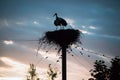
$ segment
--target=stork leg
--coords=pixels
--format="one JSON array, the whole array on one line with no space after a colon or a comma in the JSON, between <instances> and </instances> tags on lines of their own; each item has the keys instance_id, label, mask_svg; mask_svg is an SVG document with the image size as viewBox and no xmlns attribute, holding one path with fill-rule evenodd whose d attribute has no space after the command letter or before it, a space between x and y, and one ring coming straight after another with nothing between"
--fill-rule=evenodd
<instances>
[{"instance_id":1,"label":"stork leg","mask_svg":"<svg viewBox=\"0 0 120 80\"><path fill-rule=\"evenodd\" d=\"M62 29L62 25L60 25L60 29Z\"/></svg>"},{"instance_id":2,"label":"stork leg","mask_svg":"<svg viewBox=\"0 0 120 80\"><path fill-rule=\"evenodd\" d=\"M64 26L62 26L63 28L64 30Z\"/></svg>"},{"instance_id":3,"label":"stork leg","mask_svg":"<svg viewBox=\"0 0 120 80\"><path fill-rule=\"evenodd\" d=\"M73 29L73 28L70 24L70 28Z\"/></svg>"},{"instance_id":4,"label":"stork leg","mask_svg":"<svg viewBox=\"0 0 120 80\"><path fill-rule=\"evenodd\" d=\"M60 29L64 29L61 23L60 28Z\"/></svg>"},{"instance_id":5,"label":"stork leg","mask_svg":"<svg viewBox=\"0 0 120 80\"><path fill-rule=\"evenodd\" d=\"M57 27L56 25L56 29L57 31Z\"/></svg>"},{"instance_id":6,"label":"stork leg","mask_svg":"<svg viewBox=\"0 0 120 80\"><path fill-rule=\"evenodd\" d=\"M61 29L64 29L64 26L61 25L61 27L60 25Z\"/></svg>"}]
</instances>

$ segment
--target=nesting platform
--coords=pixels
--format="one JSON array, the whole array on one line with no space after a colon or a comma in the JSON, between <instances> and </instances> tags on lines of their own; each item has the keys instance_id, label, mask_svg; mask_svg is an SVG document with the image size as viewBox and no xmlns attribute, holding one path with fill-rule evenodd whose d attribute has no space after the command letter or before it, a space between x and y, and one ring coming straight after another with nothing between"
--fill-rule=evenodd
<instances>
[{"instance_id":1,"label":"nesting platform","mask_svg":"<svg viewBox=\"0 0 120 80\"><path fill-rule=\"evenodd\" d=\"M52 42L60 46L61 47L65 46L68 47L68 46L73 44L77 42L80 42L79 37L81 32L78 30L71 29L68 29L64 30L59 30L53 31L49 31L45 33L45 36L49 44L50 43Z\"/></svg>"}]
</instances>

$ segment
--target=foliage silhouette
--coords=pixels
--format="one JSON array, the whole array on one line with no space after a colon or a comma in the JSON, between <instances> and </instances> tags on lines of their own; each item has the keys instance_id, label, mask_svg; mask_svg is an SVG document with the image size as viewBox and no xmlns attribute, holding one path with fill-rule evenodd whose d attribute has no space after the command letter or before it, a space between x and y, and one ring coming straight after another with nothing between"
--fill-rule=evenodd
<instances>
[{"instance_id":1,"label":"foliage silhouette","mask_svg":"<svg viewBox=\"0 0 120 80\"><path fill-rule=\"evenodd\" d=\"M35 76L37 76L36 69L34 65L35 64L30 64L30 66L27 77L27 80L41 80Z\"/></svg>"},{"instance_id":2,"label":"foliage silhouette","mask_svg":"<svg viewBox=\"0 0 120 80\"><path fill-rule=\"evenodd\" d=\"M109 70L105 64L106 63L102 60L98 60L100 61L96 60L94 64L94 69L91 70L90 73L91 71L91 76L92 76L97 80L108 80L108 78Z\"/></svg>"},{"instance_id":3,"label":"foliage silhouette","mask_svg":"<svg viewBox=\"0 0 120 80\"><path fill-rule=\"evenodd\" d=\"M120 58L119 57L115 57L115 58L111 60L111 64L112 64L110 68L110 73L111 71L110 76L110 80L120 80Z\"/></svg>"},{"instance_id":4,"label":"foliage silhouette","mask_svg":"<svg viewBox=\"0 0 120 80\"><path fill-rule=\"evenodd\" d=\"M47 72L48 75L51 80L54 80L57 76L58 72L57 74L57 71L54 71L56 70L52 68L50 63L49 66L49 70Z\"/></svg>"},{"instance_id":5,"label":"foliage silhouette","mask_svg":"<svg viewBox=\"0 0 120 80\"><path fill-rule=\"evenodd\" d=\"M93 78L89 78L89 80L91 79L92 80L92 79L95 80L120 80L120 58L118 57L114 57L116 58L111 59L111 67L108 68L105 64L106 63L102 60L98 60L100 61L96 60L94 64L94 69L92 69L90 70L91 74L92 77L95 77Z\"/></svg>"}]
</instances>

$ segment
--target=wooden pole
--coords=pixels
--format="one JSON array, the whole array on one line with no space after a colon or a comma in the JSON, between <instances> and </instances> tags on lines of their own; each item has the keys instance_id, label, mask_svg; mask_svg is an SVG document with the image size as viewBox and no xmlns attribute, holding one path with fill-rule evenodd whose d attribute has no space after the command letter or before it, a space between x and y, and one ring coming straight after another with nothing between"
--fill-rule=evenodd
<instances>
[{"instance_id":1,"label":"wooden pole","mask_svg":"<svg viewBox=\"0 0 120 80\"><path fill-rule=\"evenodd\" d=\"M62 47L62 80L67 80L67 69L66 62L67 64L66 57L66 47L64 47L66 46Z\"/></svg>"}]
</instances>

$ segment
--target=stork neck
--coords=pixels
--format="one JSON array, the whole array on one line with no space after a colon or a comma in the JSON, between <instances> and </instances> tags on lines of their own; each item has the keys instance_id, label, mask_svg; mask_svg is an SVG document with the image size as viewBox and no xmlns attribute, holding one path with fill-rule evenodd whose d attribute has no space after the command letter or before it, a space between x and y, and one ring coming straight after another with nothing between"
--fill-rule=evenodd
<instances>
[{"instance_id":1,"label":"stork neck","mask_svg":"<svg viewBox=\"0 0 120 80\"><path fill-rule=\"evenodd\" d=\"M55 15L57 20L58 17L57 14Z\"/></svg>"}]
</instances>

